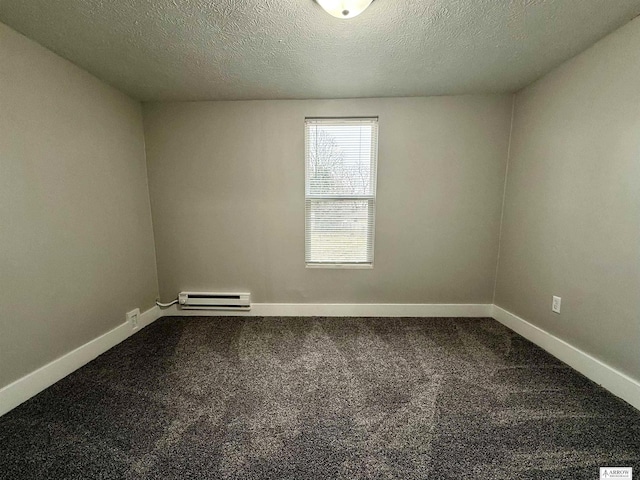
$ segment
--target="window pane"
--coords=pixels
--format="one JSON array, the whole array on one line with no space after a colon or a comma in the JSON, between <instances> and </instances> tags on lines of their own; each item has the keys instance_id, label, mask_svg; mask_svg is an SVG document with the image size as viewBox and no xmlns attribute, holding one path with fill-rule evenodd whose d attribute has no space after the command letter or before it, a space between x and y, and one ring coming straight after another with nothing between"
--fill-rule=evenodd
<instances>
[{"instance_id":1,"label":"window pane","mask_svg":"<svg viewBox=\"0 0 640 480\"><path fill-rule=\"evenodd\" d=\"M310 199L306 201L307 229L306 262L311 263L371 263L372 259L373 239L373 214L374 204L373 200L352 200L348 199L332 200L324 200Z\"/></svg>"},{"instance_id":2,"label":"window pane","mask_svg":"<svg viewBox=\"0 0 640 480\"><path fill-rule=\"evenodd\" d=\"M372 123L346 125L316 124L308 125L307 132L307 193L311 195L372 195L375 187L375 176L372 143L375 138Z\"/></svg>"}]
</instances>

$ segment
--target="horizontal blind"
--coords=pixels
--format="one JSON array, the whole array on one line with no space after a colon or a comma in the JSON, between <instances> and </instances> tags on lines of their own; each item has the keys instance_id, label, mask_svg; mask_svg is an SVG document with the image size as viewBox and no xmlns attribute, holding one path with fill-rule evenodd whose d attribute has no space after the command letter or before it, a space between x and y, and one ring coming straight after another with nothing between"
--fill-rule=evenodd
<instances>
[{"instance_id":1,"label":"horizontal blind","mask_svg":"<svg viewBox=\"0 0 640 480\"><path fill-rule=\"evenodd\" d=\"M305 190L306 194L305 209L306 218L305 239L305 262L310 265L369 265L373 264L374 243L378 118L324 118L318 119L306 118L305 123L305 169L306 173Z\"/></svg>"}]
</instances>

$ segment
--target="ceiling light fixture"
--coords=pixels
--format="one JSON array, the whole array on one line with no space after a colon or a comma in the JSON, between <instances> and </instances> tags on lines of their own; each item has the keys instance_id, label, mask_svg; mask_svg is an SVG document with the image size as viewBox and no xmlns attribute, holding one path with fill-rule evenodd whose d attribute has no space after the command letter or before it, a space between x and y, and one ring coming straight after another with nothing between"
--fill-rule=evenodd
<instances>
[{"instance_id":1,"label":"ceiling light fixture","mask_svg":"<svg viewBox=\"0 0 640 480\"><path fill-rule=\"evenodd\" d=\"M371 4L373 0L316 0L319 5L328 13L336 18L345 19L353 18L361 13Z\"/></svg>"}]
</instances>

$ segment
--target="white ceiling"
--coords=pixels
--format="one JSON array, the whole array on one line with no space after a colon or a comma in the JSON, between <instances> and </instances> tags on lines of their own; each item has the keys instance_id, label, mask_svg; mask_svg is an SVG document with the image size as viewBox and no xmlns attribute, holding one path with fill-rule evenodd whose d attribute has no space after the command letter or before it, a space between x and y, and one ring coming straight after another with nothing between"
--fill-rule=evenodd
<instances>
[{"instance_id":1,"label":"white ceiling","mask_svg":"<svg viewBox=\"0 0 640 480\"><path fill-rule=\"evenodd\" d=\"M0 0L1 21L140 100L260 99L407 96L517 91L640 13L640 0L375 0L363 14L351 20L334 19L310 0Z\"/></svg>"}]
</instances>

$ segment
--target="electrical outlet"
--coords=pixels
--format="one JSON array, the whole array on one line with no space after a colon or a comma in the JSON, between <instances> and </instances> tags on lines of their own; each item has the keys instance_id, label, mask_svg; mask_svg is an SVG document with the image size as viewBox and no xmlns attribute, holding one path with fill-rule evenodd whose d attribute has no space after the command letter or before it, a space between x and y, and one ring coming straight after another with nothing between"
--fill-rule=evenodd
<instances>
[{"instance_id":1,"label":"electrical outlet","mask_svg":"<svg viewBox=\"0 0 640 480\"><path fill-rule=\"evenodd\" d=\"M133 330L137 330L139 325L138 324L140 314L140 310L137 308L129 312L127 312L126 316L127 320L130 324Z\"/></svg>"},{"instance_id":2,"label":"electrical outlet","mask_svg":"<svg viewBox=\"0 0 640 480\"><path fill-rule=\"evenodd\" d=\"M558 314L560 314L561 306L561 297L555 296L553 296L552 305L552 311Z\"/></svg>"}]
</instances>

